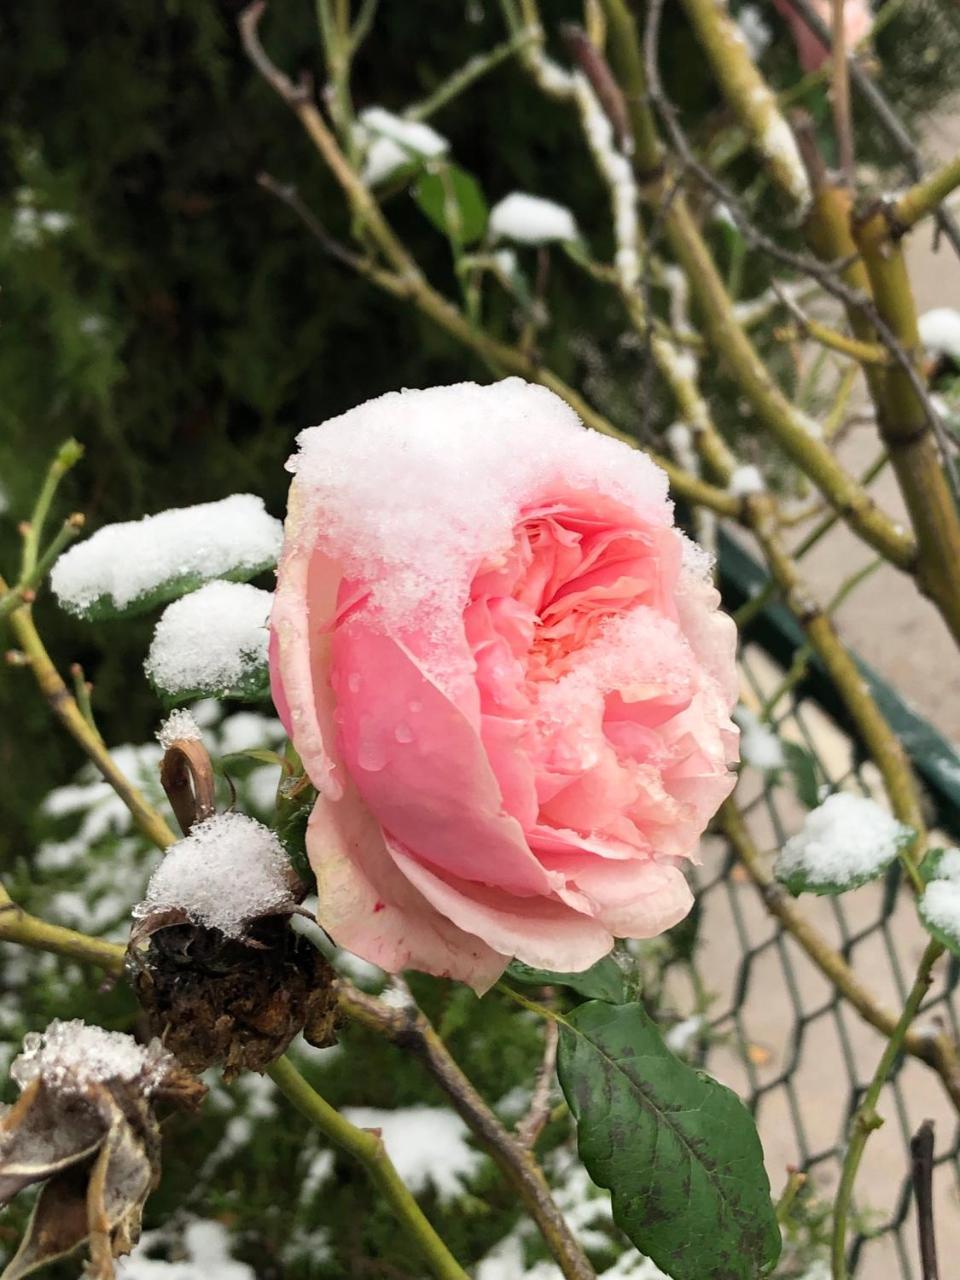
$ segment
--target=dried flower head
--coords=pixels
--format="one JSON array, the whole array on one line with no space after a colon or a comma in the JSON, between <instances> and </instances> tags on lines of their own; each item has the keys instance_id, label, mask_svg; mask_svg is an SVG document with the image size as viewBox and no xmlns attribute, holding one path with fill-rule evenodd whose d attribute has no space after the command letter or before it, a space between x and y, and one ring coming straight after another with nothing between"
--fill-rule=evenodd
<instances>
[{"instance_id":1,"label":"dried flower head","mask_svg":"<svg viewBox=\"0 0 960 1280\"><path fill-rule=\"evenodd\" d=\"M16 1280L90 1242L87 1276L108 1280L114 1276L113 1259L130 1251L139 1236L143 1205L158 1181L160 1143L155 1108L158 1104L195 1108L207 1090L156 1040L143 1047L130 1036L73 1021L53 1021L43 1034L30 1033L9 1072L22 1091L19 1100L0 1114L0 1205L31 1184L44 1183L23 1242L4 1273L5 1280Z\"/></svg>"}]
</instances>

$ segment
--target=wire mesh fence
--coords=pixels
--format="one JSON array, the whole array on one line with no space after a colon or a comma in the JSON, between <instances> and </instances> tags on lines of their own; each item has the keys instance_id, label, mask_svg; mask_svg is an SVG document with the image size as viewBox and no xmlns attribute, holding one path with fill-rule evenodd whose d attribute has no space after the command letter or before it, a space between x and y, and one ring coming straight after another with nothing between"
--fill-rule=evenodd
<instances>
[{"instance_id":1,"label":"wire mesh fence","mask_svg":"<svg viewBox=\"0 0 960 1280\"><path fill-rule=\"evenodd\" d=\"M808 1175L792 1272L789 1247L781 1275L810 1275L809 1258L824 1255L831 1200L836 1189L850 1120L883 1053L884 1037L862 1019L770 912L735 854L718 839L706 848L698 892L696 942L665 979L666 999L680 1021L674 1031L691 1040L695 1059L749 1102L757 1117L775 1195L794 1168ZM856 1280L920 1279L911 1177L910 1139L925 1118L935 1123L934 1209L941 1254L948 1260L960 1247L960 1133L956 1113L936 1073L915 1057L897 1063L877 1108L886 1123L871 1139L858 1181L849 1261ZM802 898L803 912L886 1008L896 1014L902 1007L926 940L912 899L895 869L885 880L839 898ZM880 794L876 769L859 758L857 747L810 697L792 693L779 698L773 720L780 738L807 749L822 788ZM799 827L804 810L784 770L766 773L746 767L736 793L753 840L772 865L773 852ZM960 965L953 959L942 965L924 1003L918 1025L959 1035L956 1004ZM748 645L741 664L746 695L762 706L782 683L783 671L762 649Z\"/></svg>"}]
</instances>

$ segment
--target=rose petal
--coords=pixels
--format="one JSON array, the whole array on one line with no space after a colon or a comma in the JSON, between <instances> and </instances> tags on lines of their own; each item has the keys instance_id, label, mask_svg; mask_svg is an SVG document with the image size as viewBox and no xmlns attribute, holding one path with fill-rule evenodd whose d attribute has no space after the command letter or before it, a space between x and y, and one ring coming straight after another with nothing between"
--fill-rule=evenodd
<instances>
[{"instance_id":1,"label":"rose petal","mask_svg":"<svg viewBox=\"0 0 960 1280\"><path fill-rule=\"evenodd\" d=\"M461 711L430 681L403 645L354 619L335 634L333 654L338 690L338 718L343 759L361 795L386 833L416 852L417 857L466 880L494 884L510 892L525 894L550 893L551 881L529 849L518 821L505 812L503 799L480 738ZM362 679L351 692L350 672L375 673L375 678Z\"/></svg>"},{"instance_id":2,"label":"rose petal","mask_svg":"<svg viewBox=\"0 0 960 1280\"><path fill-rule=\"evenodd\" d=\"M276 695L276 705L295 744L306 771L319 791L333 799L342 793L343 781L338 775L334 753L333 696L328 677L330 638L323 632L334 614L341 574L337 563L311 549L308 529L304 529L296 482L291 490L285 541L271 617L271 685Z\"/></svg>"},{"instance_id":3,"label":"rose petal","mask_svg":"<svg viewBox=\"0 0 960 1280\"><path fill-rule=\"evenodd\" d=\"M566 972L578 972L588 968L610 950L614 939L602 923L551 897L517 898L492 888L437 874L427 868L399 844L387 837L387 845L396 865L413 885L445 916L498 951L509 954L534 967Z\"/></svg>"},{"instance_id":4,"label":"rose petal","mask_svg":"<svg viewBox=\"0 0 960 1280\"><path fill-rule=\"evenodd\" d=\"M464 932L436 910L398 870L387 851L382 832L351 784L339 801L318 798L307 828L307 852L318 881L318 922L339 945L392 973L411 968L469 983L480 995L498 979L510 958L497 953L477 937Z\"/></svg>"}]
</instances>

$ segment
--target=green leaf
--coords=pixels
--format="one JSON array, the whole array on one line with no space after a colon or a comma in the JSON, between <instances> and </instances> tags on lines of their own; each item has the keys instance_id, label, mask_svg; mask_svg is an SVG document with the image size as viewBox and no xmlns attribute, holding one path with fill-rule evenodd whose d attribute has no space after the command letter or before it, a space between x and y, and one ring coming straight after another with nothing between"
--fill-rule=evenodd
<instances>
[{"instance_id":1,"label":"green leaf","mask_svg":"<svg viewBox=\"0 0 960 1280\"><path fill-rule=\"evenodd\" d=\"M939 847L928 849L917 868L920 877L924 885L929 884L932 880L945 878L942 868L943 861L947 854L954 851Z\"/></svg>"},{"instance_id":2,"label":"green leaf","mask_svg":"<svg viewBox=\"0 0 960 1280\"><path fill-rule=\"evenodd\" d=\"M243 655L245 662L243 674L228 686L212 683L208 685L196 684L188 688L168 689L151 676L149 681L166 709L210 697L253 703L262 703L270 700L270 681L268 664L257 655Z\"/></svg>"},{"instance_id":3,"label":"green leaf","mask_svg":"<svg viewBox=\"0 0 960 1280\"><path fill-rule=\"evenodd\" d=\"M790 775L798 798L807 809L814 809L820 802L820 782L815 758L812 753L799 744L785 741L782 745L786 762L786 768Z\"/></svg>"},{"instance_id":4,"label":"green leaf","mask_svg":"<svg viewBox=\"0 0 960 1280\"><path fill-rule=\"evenodd\" d=\"M926 887L917 904L920 918L930 935L956 957L960 957L960 853L955 849L938 848L929 851L918 869Z\"/></svg>"},{"instance_id":5,"label":"green leaf","mask_svg":"<svg viewBox=\"0 0 960 1280\"><path fill-rule=\"evenodd\" d=\"M272 557L265 561L237 566L211 574L193 572L176 575L166 579L129 602L119 606L110 594L101 595L89 603L82 606L71 604L66 606L69 612L85 621L93 622L115 620L140 615L192 593L213 579L221 579L236 582L248 582L260 574L276 567L276 560Z\"/></svg>"},{"instance_id":6,"label":"green leaf","mask_svg":"<svg viewBox=\"0 0 960 1280\"><path fill-rule=\"evenodd\" d=\"M443 165L435 172L424 174L417 183L414 192L416 202L434 226L459 246L469 245L481 239L486 229L488 209L481 187L472 175L455 165Z\"/></svg>"},{"instance_id":7,"label":"green leaf","mask_svg":"<svg viewBox=\"0 0 960 1280\"><path fill-rule=\"evenodd\" d=\"M266 749L246 749L223 755L220 759L221 765L226 766L247 760L253 760L263 764L277 766L286 771L288 762L279 753Z\"/></svg>"},{"instance_id":8,"label":"green leaf","mask_svg":"<svg viewBox=\"0 0 960 1280\"><path fill-rule=\"evenodd\" d=\"M639 1249L675 1280L752 1280L774 1267L782 1244L754 1122L735 1093L671 1055L654 1024L640 1004L610 1005L591 1001L561 1020L558 1069L561 1086L577 1124L580 1155L593 1181L612 1191L614 1220Z\"/></svg>"},{"instance_id":9,"label":"green leaf","mask_svg":"<svg viewBox=\"0 0 960 1280\"><path fill-rule=\"evenodd\" d=\"M276 815L273 822L273 828L284 847L297 873L305 883L313 885L315 878L306 851L306 831L309 818L317 798L317 792L305 775L292 773L299 765L299 759L291 745L288 749L287 769L291 771L282 777L278 791Z\"/></svg>"},{"instance_id":10,"label":"green leaf","mask_svg":"<svg viewBox=\"0 0 960 1280\"><path fill-rule=\"evenodd\" d=\"M507 972L510 977L525 984L541 986L551 985L567 987L588 999L601 1000L616 1004L622 1003L625 997L623 972L613 955L607 955L582 973L554 972L533 968L514 960L509 966Z\"/></svg>"}]
</instances>

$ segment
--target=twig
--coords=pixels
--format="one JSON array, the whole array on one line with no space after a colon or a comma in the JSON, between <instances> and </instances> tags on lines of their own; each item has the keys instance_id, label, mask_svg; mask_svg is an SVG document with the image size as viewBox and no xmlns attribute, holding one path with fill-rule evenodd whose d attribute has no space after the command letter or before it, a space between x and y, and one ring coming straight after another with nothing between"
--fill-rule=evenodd
<instances>
[{"instance_id":1,"label":"twig","mask_svg":"<svg viewBox=\"0 0 960 1280\"><path fill-rule=\"evenodd\" d=\"M428 97L402 111L404 118L414 121L426 120L495 68L533 43L537 37L535 32L528 30L520 30L485 53L474 56L435 89Z\"/></svg>"},{"instance_id":2,"label":"twig","mask_svg":"<svg viewBox=\"0 0 960 1280\"><path fill-rule=\"evenodd\" d=\"M873 1077L851 1123L850 1140L843 1164L835 1202L831 1248L832 1280L845 1280L848 1274L846 1262L846 1232L856 1177L870 1133L884 1123L875 1110L884 1086L897 1058L903 1050L906 1036L932 980L932 967L945 951L937 941L930 941L925 950L902 1012L890 1036Z\"/></svg>"},{"instance_id":3,"label":"twig","mask_svg":"<svg viewBox=\"0 0 960 1280\"><path fill-rule=\"evenodd\" d=\"M93 711L91 697L93 686L85 677L84 669L80 663L76 662L70 666L70 673L73 684L75 700L84 718L99 740L104 741L97 725Z\"/></svg>"},{"instance_id":4,"label":"twig","mask_svg":"<svg viewBox=\"0 0 960 1280\"><path fill-rule=\"evenodd\" d=\"M835 134L837 142L840 169L848 186L852 189L855 183L854 145L850 103L849 70L847 56L844 11L845 0L832 0L831 82L832 86L832 106Z\"/></svg>"},{"instance_id":5,"label":"twig","mask_svg":"<svg viewBox=\"0 0 960 1280\"><path fill-rule=\"evenodd\" d=\"M63 524L44 552L38 559L33 556L33 568L24 572L17 584L0 597L0 621L22 605L32 603L35 597L36 590L62 552L77 536L82 529L86 519L82 513L76 512L67 517Z\"/></svg>"},{"instance_id":6,"label":"twig","mask_svg":"<svg viewBox=\"0 0 960 1280\"><path fill-rule=\"evenodd\" d=\"M30 519L24 530L21 570L21 581L28 578L35 572L43 528L54 496L61 481L66 474L83 457L83 446L73 438L65 441L59 448L48 469Z\"/></svg>"},{"instance_id":7,"label":"twig","mask_svg":"<svg viewBox=\"0 0 960 1280\"><path fill-rule=\"evenodd\" d=\"M860 65L856 57L848 58L850 79L898 151L913 180L919 182L923 177L923 167L921 154L879 87ZM817 35L826 48L831 44L830 32L808 0L789 0L792 7L809 29ZM956 253L960 256L960 228L951 214L943 206L937 206L935 214L939 227L949 240Z\"/></svg>"},{"instance_id":8,"label":"twig","mask_svg":"<svg viewBox=\"0 0 960 1280\"><path fill-rule=\"evenodd\" d=\"M776 1214L778 1222L782 1227L789 1222L793 1206L798 1196L806 1184L807 1180L807 1174L789 1166L787 1173L787 1181L776 1206Z\"/></svg>"},{"instance_id":9,"label":"twig","mask_svg":"<svg viewBox=\"0 0 960 1280\"><path fill-rule=\"evenodd\" d=\"M371 1181L384 1197L437 1280L470 1280L429 1222L388 1157L379 1131L359 1128L353 1125L314 1090L286 1057L281 1057L266 1071L287 1099L331 1141L363 1165Z\"/></svg>"},{"instance_id":10,"label":"twig","mask_svg":"<svg viewBox=\"0 0 960 1280\"><path fill-rule=\"evenodd\" d=\"M59 955L84 963L91 964L114 975L121 975L124 969L125 947L86 935L67 928L47 923L31 915L12 902L5 889L0 884L0 940Z\"/></svg>"},{"instance_id":11,"label":"twig","mask_svg":"<svg viewBox=\"0 0 960 1280\"><path fill-rule=\"evenodd\" d=\"M595 1273L555 1203L543 1174L530 1151L495 1116L454 1061L425 1015L415 1007L393 1008L342 981L338 983L339 1004L348 1016L384 1035L402 1048L418 1057L450 1099L453 1106L518 1193L568 1280L594 1280Z\"/></svg>"},{"instance_id":12,"label":"twig","mask_svg":"<svg viewBox=\"0 0 960 1280\"><path fill-rule=\"evenodd\" d=\"M957 155L929 177L919 182L895 201L892 213L894 235L901 236L929 213L935 213L943 200L960 185L960 155Z\"/></svg>"},{"instance_id":13,"label":"twig","mask_svg":"<svg viewBox=\"0 0 960 1280\"><path fill-rule=\"evenodd\" d=\"M534 1147L539 1136L551 1115L551 1099L559 1040L559 1028L556 1023L546 1022L544 1029L544 1049L543 1056L537 1075L528 1111L516 1127L517 1139L528 1151Z\"/></svg>"},{"instance_id":14,"label":"twig","mask_svg":"<svg viewBox=\"0 0 960 1280\"><path fill-rule=\"evenodd\" d=\"M932 1191L934 1143L934 1126L932 1120L925 1120L911 1139L911 1176L917 1208L917 1221L922 1274L922 1280L939 1280Z\"/></svg>"}]
</instances>

